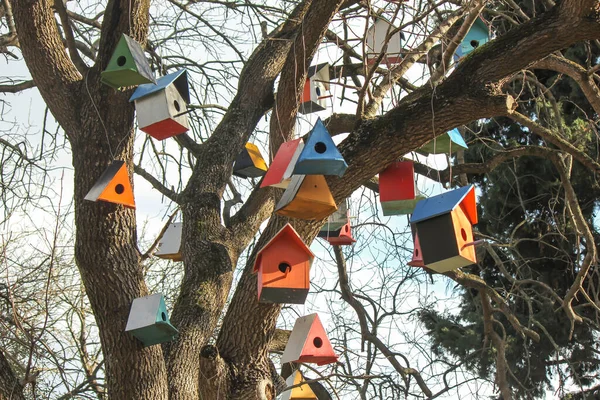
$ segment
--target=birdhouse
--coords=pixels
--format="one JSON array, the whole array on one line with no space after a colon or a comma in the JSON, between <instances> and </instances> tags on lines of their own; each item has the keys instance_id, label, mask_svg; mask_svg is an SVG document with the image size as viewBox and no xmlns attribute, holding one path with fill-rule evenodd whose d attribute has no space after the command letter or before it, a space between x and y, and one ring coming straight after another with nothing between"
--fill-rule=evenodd
<instances>
[{"instance_id":1,"label":"birdhouse","mask_svg":"<svg viewBox=\"0 0 600 400\"><path fill-rule=\"evenodd\" d=\"M130 333L143 343L144 347L166 342L173 340L179 331L170 323L165 303L161 293L156 294L134 299L131 308L125 331Z\"/></svg>"},{"instance_id":2,"label":"birdhouse","mask_svg":"<svg viewBox=\"0 0 600 400\"><path fill-rule=\"evenodd\" d=\"M402 42L404 38L402 31L393 32L397 29L388 21L381 17L377 17L374 22L368 30L366 36L366 42L367 60L369 64L374 63L381 53L385 51L382 61L387 65L399 64L402 60ZM387 42L387 48L384 48ZM390 36L388 41L388 36Z\"/></svg>"},{"instance_id":3,"label":"birdhouse","mask_svg":"<svg viewBox=\"0 0 600 400\"><path fill-rule=\"evenodd\" d=\"M310 267L314 258L313 254L290 224L286 224L257 254L253 270L258 276L258 302L269 303L304 304L308 293L310 284L309 277Z\"/></svg>"},{"instance_id":4,"label":"birdhouse","mask_svg":"<svg viewBox=\"0 0 600 400\"><path fill-rule=\"evenodd\" d=\"M295 370L286 380L286 384L289 388L290 386L301 385L289 390L284 391L281 395L280 400L317 400L318 398L309 385L305 383L305 384L300 385L304 380L299 370Z\"/></svg>"},{"instance_id":5,"label":"birdhouse","mask_svg":"<svg viewBox=\"0 0 600 400\"><path fill-rule=\"evenodd\" d=\"M281 363L293 362L312 363L319 365L323 365L336 362L338 358L335 353L328 338L318 315L315 313L297 319L281 359Z\"/></svg>"},{"instance_id":6,"label":"birdhouse","mask_svg":"<svg viewBox=\"0 0 600 400\"><path fill-rule=\"evenodd\" d=\"M160 239L157 250L154 255L160 258L166 259L170 259L174 261L182 261L181 247L182 231L182 225L181 221L176 223L171 223Z\"/></svg>"},{"instance_id":7,"label":"birdhouse","mask_svg":"<svg viewBox=\"0 0 600 400\"><path fill-rule=\"evenodd\" d=\"M343 201L339 206L337 210L330 215L325 223L322 227L317 237L327 238L328 232L333 232L337 231L345 225L348 221L348 211L347 202Z\"/></svg>"},{"instance_id":8,"label":"birdhouse","mask_svg":"<svg viewBox=\"0 0 600 400\"><path fill-rule=\"evenodd\" d=\"M414 209L417 202L425 198L417 190L414 178L414 165L412 161L400 161L392 164L379 174L379 188L380 200L384 216L406 214L410 214Z\"/></svg>"},{"instance_id":9,"label":"birdhouse","mask_svg":"<svg viewBox=\"0 0 600 400\"><path fill-rule=\"evenodd\" d=\"M158 140L162 140L185 132L189 129L187 117L187 105L190 101L187 71L183 69L157 79L157 84L148 84L140 85L129 99L135 103L138 125L140 129Z\"/></svg>"},{"instance_id":10,"label":"birdhouse","mask_svg":"<svg viewBox=\"0 0 600 400\"><path fill-rule=\"evenodd\" d=\"M351 230L350 222L348 219L347 223L338 230L334 232L328 233L326 240L332 245L352 245L357 241L352 237Z\"/></svg>"},{"instance_id":11,"label":"birdhouse","mask_svg":"<svg viewBox=\"0 0 600 400\"><path fill-rule=\"evenodd\" d=\"M233 168L233 174L242 178L256 178L264 175L267 170L267 166L257 146L252 143L248 142L245 147L236 159Z\"/></svg>"},{"instance_id":12,"label":"birdhouse","mask_svg":"<svg viewBox=\"0 0 600 400\"><path fill-rule=\"evenodd\" d=\"M284 216L301 219L312 220L324 219L338 209L325 179L322 175L293 175L290 184L283 194L276 207L276 213Z\"/></svg>"},{"instance_id":13,"label":"birdhouse","mask_svg":"<svg viewBox=\"0 0 600 400\"><path fill-rule=\"evenodd\" d=\"M463 57L470 53L478 47L488 42L490 34L488 26L484 20L479 17L475 21L469 30L465 37L461 43L457 48L455 55L455 60L459 61L458 60Z\"/></svg>"},{"instance_id":14,"label":"birdhouse","mask_svg":"<svg viewBox=\"0 0 600 400\"><path fill-rule=\"evenodd\" d=\"M306 80L302 96L299 112L303 114L307 114L325 110L327 105L326 100L327 98L331 97L328 93L330 87L329 68L329 63L324 63L309 67L307 80Z\"/></svg>"},{"instance_id":15,"label":"birdhouse","mask_svg":"<svg viewBox=\"0 0 600 400\"><path fill-rule=\"evenodd\" d=\"M419 154L427 155L432 154L450 154L460 149L465 149L469 148L457 128L456 128L442 135L435 138L417 150Z\"/></svg>"},{"instance_id":16,"label":"birdhouse","mask_svg":"<svg viewBox=\"0 0 600 400\"><path fill-rule=\"evenodd\" d=\"M471 185L457 189L420 201L417 205L411 219L417 230L424 264L429 268L439 272L445 272L476 263L476 256L473 241L472 225L477 224L477 212L474 186Z\"/></svg>"},{"instance_id":17,"label":"birdhouse","mask_svg":"<svg viewBox=\"0 0 600 400\"><path fill-rule=\"evenodd\" d=\"M113 54L106 68L101 74L101 82L110 86L116 89L123 87L134 86L146 83L156 83L154 75L146 58L143 50L140 44L128 36L123 34L117 45Z\"/></svg>"},{"instance_id":18,"label":"birdhouse","mask_svg":"<svg viewBox=\"0 0 600 400\"><path fill-rule=\"evenodd\" d=\"M425 265L423 261L421 249L418 235L417 231L413 227L413 238L414 242L412 260L407 263L409 266L416 267L425 267Z\"/></svg>"},{"instance_id":19,"label":"birdhouse","mask_svg":"<svg viewBox=\"0 0 600 400\"><path fill-rule=\"evenodd\" d=\"M301 138L285 142L281 145L276 154L261 183L261 188L271 186L282 188L287 188L289 184L296 162L304 146L303 138Z\"/></svg>"},{"instance_id":20,"label":"birdhouse","mask_svg":"<svg viewBox=\"0 0 600 400\"><path fill-rule=\"evenodd\" d=\"M295 165L293 174L300 175L335 175L342 176L348 167L344 159L338 150L329 133L319 117L310 133L306 143Z\"/></svg>"},{"instance_id":21,"label":"birdhouse","mask_svg":"<svg viewBox=\"0 0 600 400\"><path fill-rule=\"evenodd\" d=\"M119 160L115 160L107 168L86 195L84 199L91 201L97 201L99 200L123 205L135 209L135 201L127 169L125 162Z\"/></svg>"}]
</instances>

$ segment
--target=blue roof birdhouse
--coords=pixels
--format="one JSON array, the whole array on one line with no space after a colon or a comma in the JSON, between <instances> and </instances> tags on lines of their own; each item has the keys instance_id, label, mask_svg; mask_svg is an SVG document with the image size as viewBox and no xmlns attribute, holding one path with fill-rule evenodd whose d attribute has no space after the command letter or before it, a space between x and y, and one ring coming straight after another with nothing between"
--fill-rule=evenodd
<instances>
[{"instance_id":1,"label":"blue roof birdhouse","mask_svg":"<svg viewBox=\"0 0 600 400\"><path fill-rule=\"evenodd\" d=\"M457 60L465 56L474 50L478 47L488 42L490 33L487 25L484 20L479 17L475 21L471 27L467 34L461 43L458 47L455 54L455 59Z\"/></svg>"},{"instance_id":2,"label":"blue roof birdhouse","mask_svg":"<svg viewBox=\"0 0 600 400\"><path fill-rule=\"evenodd\" d=\"M418 235L423 262L427 267L438 272L445 272L476 263L476 257L473 240L472 226L477 223L477 212L474 186L471 185L447 192L421 201L417 204L410 222L415 225Z\"/></svg>"},{"instance_id":3,"label":"blue roof birdhouse","mask_svg":"<svg viewBox=\"0 0 600 400\"><path fill-rule=\"evenodd\" d=\"M123 34L117 45L113 54L110 59L106 69L101 74L101 82L110 86L116 89L123 87L134 86L145 83L156 83L154 75L146 58L145 59L144 51L139 43L127 35Z\"/></svg>"},{"instance_id":4,"label":"blue roof birdhouse","mask_svg":"<svg viewBox=\"0 0 600 400\"><path fill-rule=\"evenodd\" d=\"M455 128L450 131L442 135L435 138L417 150L417 153L425 155L434 154L450 154L460 149L467 149L468 147L462 136L457 128Z\"/></svg>"},{"instance_id":5,"label":"blue roof birdhouse","mask_svg":"<svg viewBox=\"0 0 600 400\"><path fill-rule=\"evenodd\" d=\"M348 167L344 159L338 150L329 133L320 118L319 118L312 130L294 168L294 174L301 175L335 175L342 176Z\"/></svg>"},{"instance_id":6,"label":"blue roof birdhouse","mask_svg":"<svg viewBox=\"0 0 600 400\"><path fill-rule=\"evenodd\" d=\"M185 132L189 129L187 117L187 105L190 101L187 71L183 69L157 79L157 84L148 84L140 85L129 99L135 102L138 124L140 129L158 140L162 140Z\"/></svg>"},{"instance_id":7,"label":"blue roof birdhouse","mask_svg":"<svg viewBox=\"0 0 600 400\"><path fill-rule=\"evenodd\" d=\"M125 331L130 333L143 343L144 347L166 342L174 339L179 331L170 323L165 303L162 294L158 293L156 294L134 299L131 308Z\"/></svg>"}]
</instances>

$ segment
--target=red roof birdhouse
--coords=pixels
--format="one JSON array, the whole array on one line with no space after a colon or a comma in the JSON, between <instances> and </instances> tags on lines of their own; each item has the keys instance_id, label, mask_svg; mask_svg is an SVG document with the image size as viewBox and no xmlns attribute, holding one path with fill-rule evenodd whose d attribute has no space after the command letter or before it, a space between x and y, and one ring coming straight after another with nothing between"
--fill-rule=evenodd
<instances>
[{"instance_id":1,"label":"red roof birdhouse","mask_svg":"<svg viewBox=\"0 0 600 400\"><path fill-rule=\"evenodd\" d=\"M438 272L445 272L476 263L476 255L473 240L472 226L478 221L474 186L471 185L450 191L418 202L410 221L417 229L424 264L429 268Z\"/></svg>"},{"instance_id":2,"label":"red roof birdhouse","mask_svg":"<svg viewBox=\"0 0 600 400\"><path fill-rule=\"evenodd\" d=\"M414 209L416 203L424 198L417 191L414 178L414 168L413 161L400 161L392 164L379 174L379 186L380 200L384 216L404 214L410 214Z\"/></svg>"},{"instance_id":3,"label":"red roof birdhouse","mask_svg":"<svg viewBox=\"0 0 600 400\"><path fill-rule=\"evenodd\" d=\"M409 266L416 267L425 267L425 265L423 261L421 249L418 234L414 228L413 231L413 238L414 242L412 260L407 263Z\"/></svg>"},{"instance_id":4,"label":"red roof birdhouse","mask_svg":"<svg viewBox=\"0 0 600 400\"><path fill-rule=\"evenodd\" d=\"M100 200L123 205L135 209L135 202L131 185L125 162L118 160L114 160L106 169L87 194L84 199L91 201L96 201Z\"/></svg>"},{"instance_id":5,"label":"red roof birdhouse","mask_svg":"<svg viewBox=\"0 0 600 400\"><path fill-rule=\"evenodd\" d=\"M302 138L300 138L286 142L281 145L276 154L261 183L261 188L271 186L287 189L297 160L303 150L304 144Z\"/></svg>"},{"instance_id":6,"label":"red roof birdhouse","mask_svg":"<svg viewBox=\"0 0 600 400\"><path fill-rule=\"evenodd\" d=\"M329 63L323 63L309 67L308 73L308 77L305 84L300 106L299 113L306 114L326 110L326 99L330 97L328 93L330 87L329 68Z\"/></svg>"},{"instance_id":7,"label":"red roof birdhouse","mask_svg":"<svg viewBox=\"0 0 600 400\"><path fill-rule=\"evenodd\" d=\"M297 319L291 334L289 338L284 352L281 358L281 363L293 362L312 363L319 365L323 365L337 362L338 358L335 353L328 338L318 315L315 313Z\"/></svg>"},{"instance_id":8,"label":"red roof birdhouse","mask_svg":"<svg viewBox=\"0 0 600 400\"><path fill-rule=\"evenodd\" d=\"M290 183L276 207L277 214L289 217L309 220L322 219L333 213L337 208L336 204L330 191L325 179L322 175L293 175Z\"/></svg>"},{"instance_id":9,"label":"red roof birdhouse","mask_svg":"<svg viewBox=\"0 0 600 400\"><path fill-rule=\"evenodd\" d=\"M350 222L349 220L343 227L336 231L326 237L326 240L332 245L351 245L357 241L352 237L351 231Z\"/></svg>"},{"instance_id":10,"label":"red roof birdhouse","mask_svg":"<svg viewBox=\"0 0 600 400\"><path fill-rule=\"evenodd\" d=\"M310 287L309 275L310 267L314 258L313 254L290 224L286 224L257 254L253 271L258 274L258 302L271 303L304 304Z\"/></svg>"}]
</instances>

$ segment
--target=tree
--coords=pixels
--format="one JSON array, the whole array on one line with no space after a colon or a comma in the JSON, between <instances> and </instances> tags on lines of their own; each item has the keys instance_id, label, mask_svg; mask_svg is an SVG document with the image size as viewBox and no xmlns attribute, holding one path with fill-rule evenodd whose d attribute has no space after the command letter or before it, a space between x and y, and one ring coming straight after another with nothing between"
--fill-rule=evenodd
<instances>
[{"instance_id":1,"label":"tree","mask_svg":"<svg viewBox=\"0 0 600 400\"><path fill-rule=\"evenodd\" d=\"M464 164L437 175L448 178L458 174L489 171L505 160L526 155L547 158L555 165L578 237L583 237L581 256L570 265L574 275L560 302L571 327L592 323L579 306L598 307L584 288L596 266L595 240L569 180L569 159L594 174L600 165L594 159L569 142L561 130L519 112L520 98L507 85L519 72L530 68L549 69L570 76L580 87L594 113L600 111L596 69L569 61L557 51L582 42L594 47L600 34L597 1L566 0L558 4L547 0L542 11L522 9L508 1L510 11L490 7L484 11L512 26L492 41L462 59L453 71L448 71L456 47L487 3L382 3L394 16L406 16L400 28L412 33L402 63L386 69L383 54L370 66L352 44L353 20L363 20L377 11L370 2L350 0L258 1L169 1L169 7L155 11L148 0L110 0L105 4L86 4L78 13L69 8L69 2L3 0L1 9L7 23L0 48L10 58L17 47L33 80L0 85L1 92L16 92L35 85L68 140L74 175L75 258L100 337L108 398L159 399L229 398L234 399L271 399L284 386L270 359L281 306L259 304L256 300L256 279L251 272L255 254L288 220L272 213L281 192L252 185L245 200L232 182L232 164L265 115L270 115L268 131L257 133L272 151L294 136L298 105L308 70L323 39L336 45L343 55L332 68L332 75L344 80L343 91L357 89L355 114L333 114L326 122L332 135L350 133L338 147L350 166L342 178L328 177L328 184L338 204L364 185L391 162L453 128L485 118L506 117L526 127L556 147L538 144L524 146L501 143L496 156L476 164ZM135 171L181 210L183 221L183 272L171 318L180 332L178 340L163 346L144 347L123 331L132 300L149 293L145 272L146 257L139 249L135 211L121 206L83 201L88 190L113 159L124 160L131 175ZM177 153L172 157L179 170L189 171L189 178L172 182L155 143L148 139L143 146L155 150L151 166L165 175L148 173L142 159L135 161L134 107L128 100L132 90L115 91L99 81L121 34L126 33L145 46L158 72L186 65L198 73L194 96L200 103L193 131L176 137ZM513 310L504 293L477 276L462 270L444 274L459 284L479 291L485 336L497 353L495 379L503 399L513 397L506 357L506 339L493 323L494 315L504 314L518 333L532 337L541 336ZM390 380L404 396L433 397L452 389L446 382L436 394L409 361L382 342L363 305L348 285L343 255L338 247L335 251L342 296L359 315L361 339L387 358L400 379ZM407 78L410 67L426 61L426 54L441 40L442 53L427 83L417 86ZM237 48L241 35L225 23L228 17L262 36L247 59ZM291 221L307 244L313 240L323 221ZM227 308L236 266L244 261L242 273ZM231 93L227 107L217 107L206 102ZM14 387L15 374L2 374L0 388ZM389 106L387 98L399 88L409 93ZM239 258L260 233L246 260ZM201 46L206 54L190 53L188 46ZM11 140L1 144L23 156ZM95 388L98 397L104 396L103 388Z\"/></svg>"}]
</instances>

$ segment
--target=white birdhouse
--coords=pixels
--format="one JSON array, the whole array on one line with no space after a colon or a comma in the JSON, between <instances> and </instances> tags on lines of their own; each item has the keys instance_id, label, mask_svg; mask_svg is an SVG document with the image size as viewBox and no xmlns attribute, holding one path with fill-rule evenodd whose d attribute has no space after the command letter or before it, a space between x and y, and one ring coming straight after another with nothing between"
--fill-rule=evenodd
<instances>
[{"instance_id":1,"label":"white birdhouse","mask_svg":"<svg viewBox=\"0 0 600 400\"><path fill-rule=\"evenodd\" d=\"M156 256L165 259L170 259L176 261L182 261L181 249L182 227L182 222L177 222L169 225L169 226L160 239L157 251L153 254Z\"/></svg>"},{"instance_id":2,"label":"white birdhouse","mask_svg":"<svg viewBox=\"0 0 600 400\"><path fill-rule=\"evenodd\" d=\"M329 65L327 62L313 66L311 66L308 71L308 77L303 91L302 100L299 111L300 113L305 114L325 110L327 105L327 100L330 96L329 91L330 86Z\"/></svg>"},{"instance_id":3,"label":"white birdhouse","mask_svg":"<svg viewBox=\"0 0 600 400\"><path fill-rule=\"evenodd\" d=\"M170 323L165 303L162 294L158 293L156 294L134 299L131 308L125 331L130 333L138 339L146 346L162 343L173 340L179 331Z\"/></svg>"},{"instance_id":4,"label":"white birdhouse","mask_svg":"<svg viewBox=\"0 0 600 400\"><path fill-rule=\"evenodd\" d=\"M366 40L367 59L369 63L374 63L382 52L386 43L386 38L397 28L384 18L378 17L373 24L367 31ZM389 65L398 64L402 59L402 44L403 36L402 32L398 31L392 35L387 43L387 47L384 55L382 59L382 64Z\"/></svg>"}]
</instances>

